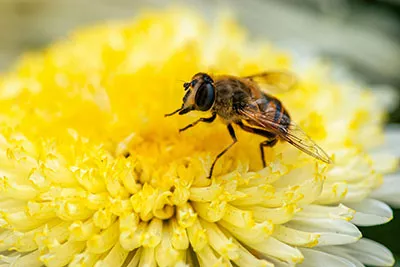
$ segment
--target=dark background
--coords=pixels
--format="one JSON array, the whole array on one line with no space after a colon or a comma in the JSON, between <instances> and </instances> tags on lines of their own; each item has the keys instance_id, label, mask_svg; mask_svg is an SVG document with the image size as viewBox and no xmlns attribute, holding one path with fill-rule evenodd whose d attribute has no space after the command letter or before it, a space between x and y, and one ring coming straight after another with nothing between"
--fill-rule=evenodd
<instances>
[{"instance_id":1,"label":"dark background","mask_svg":"<svg viewBox=\"0 0 400 267\"><path fill-rule=\"evenodd\" d=\"M371 227L361 227L361 230L364 236L370 238L383 244L389 248L396 256L396 266L400 266L400 243L398 239L400 236L400 209L394 209L394 219L390 222L383 225ZM362 0L354 0L353 3L356 9L361 9L367 8L381 10L391 15L394 19L393 38L398 43L400 43L400 1L384 1ZM389 119L389 123L400 123L400 106L398 102L396 108L391 113ZM400 94L400 69L396 69L397 74L395 78L393 79L392 84ZM395 59L400 63L400 58ZM373 78L369 82L375 82Z\"/></svg>"},{"instance_id":2,"label":"dark background","mask_svg":"<svg viewBox=\"0 0 400 267\"><path fill-rule=\"evenodd\" d=\"M317 57L326 58L347 71L375 90L386 88L399 91L400 85L400 0L263 0L199 1L185 1L186 5L201 12L212 19L220 9L229 9L249 31L252 37L259 39L267 39L279 46L292 50L299 61ZM0 71L7 70L23 51L39 49L64 36L74 28L84 25L88 25L104 20L130 18L136 14L144 7L162 8L171 5L171 1L155 0L151 1L115 0L0 0ZM395 219L385 225L362 228L363 235L386 245L396 256L398 262L400 259L400 209L394 209ZM388 123L400 123L400 108L398 99L393 104Z\"/></svg>"}]
</instances>

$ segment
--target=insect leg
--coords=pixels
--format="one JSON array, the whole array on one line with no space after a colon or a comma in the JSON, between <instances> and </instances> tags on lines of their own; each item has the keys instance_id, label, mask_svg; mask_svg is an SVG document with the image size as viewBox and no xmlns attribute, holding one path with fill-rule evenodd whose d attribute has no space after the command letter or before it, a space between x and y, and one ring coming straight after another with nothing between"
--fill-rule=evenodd
<instances>
[{"instance_id":1,"label":"insect leg","mask_svg":"<svg viewBox=\"0 0 400 267\"><path fill-rule=\"evenodd\" d=\"M198 120L192 123L181 129L179 129L179 133L180 132L187 130L187 129L192 127L196 125L197 123L202 122L210 123L214 121L217 115L216 113L213 113L211 117L207 118L201 118Z\"/></svg>"},{"instance_id":2,"label":"insect leg","mask_svg":"<svg viewBox=\"0 0 400 267\"><path fill-rule=\"evenodd\" d=\"M173 115L179 112L184 108L182 107L170 113L164 115L164 117L168 117Z\"/></svg>"},{"instance_id":3,"label":"insect leg","mask_svg":"<svg viewBox=\"0 0 400 267\"><path fill-rule=\"evenodd\" d=\"M216 163L218 159L228 151L237 141L237 139L233 128L231 124L230 123L227 127L230 135L233 140L233 142L221 152L217 155L214 161L211 166L208 178L211 178L212 176L213 170Z\"/></svg>"},{"instance_id":4,"label":"insect leg","mask_svg":"<svg viewBox=\"0 0 400 267\"><path fill-rule=\"evenodd\" d=\"M267 138L269 139L265 141L261 143L260 144L261 159L263 164L264 169L266 166L264 150L264 147L273 147L277 142L278 141L275 134L259 128L254 128L250 126L246 125L245 125L240 121L236 122L242 129L248 132L253 133Z\"/></svg>"},{"instance_id":5,"label":"insect leg","mask_svg":"<svg viewBox=\"0 0 400 267\"><path fill-rule=\"evenodd\" d=\"M261 157L264 169L266 166L264 150L264 147L272 147L277 143L278 139L274 138L274 139L267 140L263 142L260 143L259 148L260 146Z\"/></svg>"}]
</instances>

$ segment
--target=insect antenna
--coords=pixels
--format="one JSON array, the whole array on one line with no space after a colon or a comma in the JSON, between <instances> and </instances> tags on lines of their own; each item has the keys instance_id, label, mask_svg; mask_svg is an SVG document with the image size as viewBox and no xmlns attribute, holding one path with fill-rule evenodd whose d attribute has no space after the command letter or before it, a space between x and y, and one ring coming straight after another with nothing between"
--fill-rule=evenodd
<instances>
[{"instance_id":1,"label":"insect antenna","mask_svg":"<svg viewBox=\"0 0 400 267\"><path fill-rule=\"evenodd\" d=\"M185 91L189 89L190 85L190 83L183 80L178 79L177 81L184 83L183 84L183 88L184 86Z\"/></svg>"}]
</instances>

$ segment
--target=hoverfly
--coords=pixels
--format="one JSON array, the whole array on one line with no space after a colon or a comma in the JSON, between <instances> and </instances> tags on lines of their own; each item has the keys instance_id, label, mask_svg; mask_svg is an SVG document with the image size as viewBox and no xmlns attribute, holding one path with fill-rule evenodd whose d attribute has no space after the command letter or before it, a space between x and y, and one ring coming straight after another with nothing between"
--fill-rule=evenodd
<instances>
[{"instance_id":1,"label":"hoverfly","mask_svg":"<svg viewBox=\"0 0 400 267\"><path fill-rule=\"evenodd\" d=\"M201 122L212 123L218 115L226 125L233 142L217 155L211 166L208 178L211 178L214 167L219 158L227 152L237 141L234 129L232 124L235 124L245 131L268 138L260 144L261 159L264 167L266 166L264 155L264 147L273 147L279 139L287 142L304 152L326 163L331 163L331 160L325 151L321 148L298 126L291 119L290 115L279 100L263 90L269 87L286 90L294 86L297 80L295 76L289 72L279 71L271 71L259 73L254 75L243 77L224 75L212 77L205 73L198 73L193 76L190 82L185 82L183 86L186 93L183 98L183 103L181 107L175 111L165 115L166 117L176 114L182 115L194 110L205 111L211 111L211 117L201 118L178 131L181 132L186 130Z\"/></svg>"}]
</instances>

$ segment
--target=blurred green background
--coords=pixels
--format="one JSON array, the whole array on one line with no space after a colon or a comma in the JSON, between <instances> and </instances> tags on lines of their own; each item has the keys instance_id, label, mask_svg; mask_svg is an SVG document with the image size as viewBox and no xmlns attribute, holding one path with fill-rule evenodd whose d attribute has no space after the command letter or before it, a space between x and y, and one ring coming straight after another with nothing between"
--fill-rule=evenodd
<instances>
[{"instance_id":1,"label":"blurred green background","mask_svg":"<svg viewBox=\"0 0 400 267\"><path fill-rule=\"evenodd\" d=\"M340 78L345 73L350 73L352 77L364 82L374 90L390 89L399 91L400 85L400 0L290 0L247 0L216 1L212 0L200 1L190 0L183 3L209 17L216 16L220 9L232 11L238 19L249 31L252 37L269 40L279 46L291 50L298 62L307 62L308 59L318 57L326 58L336 65ZM0 0L0 71L4 71L25 51L40 49L54 40L61 38L73 29L83 25L89 25L103 20L130 18L136 14L143 8L159 8L182 3L159 0L144 0L140 1L122 0ZM364 235L385 245L396 255L398 263L400 259L400 208L394 211L395 219L386 225L362 228ZM389 119L389 123L400 123L400 107L398 98L394 101ZM395 139L400 140L400 135Z\"/></svg>"}]
</instances>

